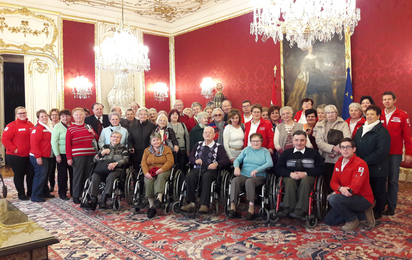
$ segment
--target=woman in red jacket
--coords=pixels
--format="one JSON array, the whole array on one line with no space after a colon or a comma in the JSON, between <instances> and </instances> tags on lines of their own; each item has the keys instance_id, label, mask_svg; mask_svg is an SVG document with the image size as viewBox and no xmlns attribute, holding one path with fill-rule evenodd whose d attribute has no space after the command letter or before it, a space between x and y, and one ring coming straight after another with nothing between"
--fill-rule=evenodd
<instances>
[{"instance_id":1,"label":"woman in red jacket","mask_svg":"<svg viewBox=\"0 0 412 260\"><path fill-rule=\"evenodd\" d=\"M11 166L14 173L14 181L15 187L18 193L18 198L21 200L28 200L31 195L34 174L34 170L29 158L30 142L30 133L33 125L27 118L27 112L25 108L20 106L15 109L16 120L8 124L4 130L2 137L2 142L6 149L6 159L9 165ZM27 197L24 186L24 178L26 174Z\"/></svg>"},{"instance_id":2,"label":"woman in red jacket","mask_svg":"<svg viewBox=\"0 0 412 260\"><path fill-rule=\"evenodd\" d=\"M262 111L262 106L259 104L255 104L251 106L252 115L253 119L245 124L245 130L244 147L251 146L250 141L250 136L254 133L259 133L262 135L263 139L262 147L267 148L272 155L274 151L274 144L273 142L274 134L272 130L272 124L266 120L261 117Z\"/></svg>"},{"instance_id":3,"label":"woman in red jacket","mask_svg":"<svg viewBox=\"0 0 412 260\"><path fill-rule=\"evenodd\" d=\"M48 115L46 110L42 109L37 111L36 115L38 119L38 123L34 127L31 132L30 139L30 160L33 166L35 171L35 175L33 181L33 188L31 200L34 202L43 202L46 200L43 198L54 198L54 195L51 195L47 183L47 178L49 173L53 166L54 156L51 147L51 128L47 125L48 121Z\"/></svg>"}]
</instances>

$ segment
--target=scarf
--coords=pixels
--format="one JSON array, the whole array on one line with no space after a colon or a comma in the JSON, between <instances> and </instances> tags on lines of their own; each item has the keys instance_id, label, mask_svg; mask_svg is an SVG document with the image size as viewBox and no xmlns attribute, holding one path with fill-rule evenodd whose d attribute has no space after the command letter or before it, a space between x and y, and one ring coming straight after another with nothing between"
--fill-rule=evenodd
<instances>
[{"instance_id":1,"label":"scarf","mask_svg":"<svg viewBox=\"0 0 412 260\"><path fill-rule=\"evenodd\" d=\"M164 147L162 143L159 148L155 153L155 151L152 145L150 145L149 150L152 154L154 154L155 157L159 157L163 155L164 149Z\"/></svg>"},{"instance_id":2,"label":"scarf","mask_svg":"<svg viewBox=\"0 0 412 260\"><path fill-rule=\"evenodd\" d=\"M367 120L363 126L362 137L368 132L374 128L372 127L375 127L380 121L381 120L376 120L374 123L370 124L368 124Z\"/></svg>"}]
</instances>

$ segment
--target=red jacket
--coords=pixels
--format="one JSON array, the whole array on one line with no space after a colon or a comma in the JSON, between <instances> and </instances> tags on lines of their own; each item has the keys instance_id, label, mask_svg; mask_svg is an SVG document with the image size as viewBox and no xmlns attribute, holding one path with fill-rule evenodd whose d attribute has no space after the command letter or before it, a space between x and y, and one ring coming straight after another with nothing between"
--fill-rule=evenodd
<instances>
[{"instance_id":1,"label":"red jacket","mask_svg":"<svg viewBox=\"0 0 412 260\"><path fill-rule=\"evenodd\" d=\"M191 119L190 117L186 125L188 132L189 132L199 123L195 120L194 115Z\"/></svg>"},{"instance_id":2,"label":"red jacket","mask_svg":"<svg viewBox=\"0 0 412 260\"><path fill-rule=\"evenodd\" d=\"M358 129L362 126L363 126L366 121L366 119L361 116L361 118L357 123L352 134L352 138L353 140L355 136ZM350 122L351 118L350 117L346 120L344 121L348 123L349 128L350 130Z\"/></svg>"},{"instance_id":3,"label":"red jacket","mask_svg":"<svg viewBox=\"0 0 412 260\"><path fill-rule=\"evenodd\" d=\"M363 197L373 204L374 198L372 190L370 186L369 173L368 165L362 159L358 157L354 154L341 172L341 168L343 157L340 157L336 163L331 182L330 183L330 187L337 193L341 193L337 191L340 186L352 188L353 195L358 195Z\"/></svg>"},{"instance_id":4,"label":"red jacket","mask_svg":"<svg viewBox=\"0 0 412 260\"><path fill-rule=\"evenodd\" d=\"M262 118L261 117L259 125L257 129L256 133L260 133L262 135L263 139L262 147L264 147L268 149L275 149L274 146L273 137L274 139L274 133L272 129L273 128L272 124L268 121ZM252 120L245 124L245 130L244 147L247 147L248 143L249 133L251 128L251 124Z\"/></svg>"},{"instance_id":5,"label":"red jacket","mask_svg":"<svg viewBox=\"0 0 412 260\"><path fill-rule=\"evenodd\" d=\"M389 154L403 154L403 144L405 144L405 155L412 155L412 149L411 130L410 121L408 116L406 112L397 108L396 108L391 117L389 122L386 122L385 109L382 111L381 120L383 125L389 132L391 139L391 148Z\"/></svg>"},{"instance_id":6,"label":"red jacket","mask_svg":"<svg viewBox=\"0 0 412 260\"><path fill-rule=\"evenodd\" d=\"M187 127L189 119L191 119L186 115L182 114L181 116L180 114L180 119L178 120L186 125L186 127Z\"/></svg>"},{"instance_id":7,"label":"red jacket","mask_svg":"<svg viewBox=\"0 0 412 260\"><path fill-rule=\"evenodd\" d=\"M300 110L298 111L297 111L294 117L294 121L297 122L299 121L302 115L303 111L304 110Z\"/></svg>"},{"instance_id":8,"label":"red jacket","mask_svg":"<svg viewBox=\"0 0 412 260\"><path fill-rule=\"evenodd\" d=\"M31 132L30 139L30 155L34 156L36 158L44 157L48 158L51 157L51 132L45 127L39 123L34 126L34 127Z\"/></svg>"},{"instance_id":9,"label":"red jacket","mask_svg":"<svg viewBox=\"0 0 412 260\"><path fill-rule=\"evenodd\" d=\"M35 126L27 119L23 121L23 120L16 119L16 120L8 124L4 130L2 137L2 142L6 149L6 154L14 155L22 157L28 157L30 150L30 135L31 129ZM17 147L17 153L14 153Z\"/></svg>"}]
</instances>

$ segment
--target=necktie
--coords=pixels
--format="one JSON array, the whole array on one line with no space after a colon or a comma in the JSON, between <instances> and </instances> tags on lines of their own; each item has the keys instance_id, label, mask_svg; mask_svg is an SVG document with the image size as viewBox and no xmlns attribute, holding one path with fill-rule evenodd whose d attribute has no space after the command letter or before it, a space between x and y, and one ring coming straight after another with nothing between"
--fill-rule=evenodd
<instances>
[{"instance_id":1,"label":"necktie","mask_svg":"<svg viewBox=\"0 0 412 260\"><path fill-rule=\"evenodd\" d=\"M100 137L100 135L102 131L102 125L100 120L100 116L98 119L97 126L98 133L97 133Z\"/></svg>"}]
</instances>

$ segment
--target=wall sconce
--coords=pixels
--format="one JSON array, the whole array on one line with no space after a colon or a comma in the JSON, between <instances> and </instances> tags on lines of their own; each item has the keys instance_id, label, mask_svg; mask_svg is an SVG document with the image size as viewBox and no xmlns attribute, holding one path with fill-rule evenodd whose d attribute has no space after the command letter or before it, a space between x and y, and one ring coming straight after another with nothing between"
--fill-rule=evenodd
<instances>
[{"instance_id":1,"label":"wall sconce","mask_svg":"<svg viewBox=\"0 0 412 260\"><path fill-rule=\"evenodd\" d=\"M216 84L213 80L212 78L205 78L201 81L203 82L200 84L202 90L201 93L205 98L209 99L213 97L213 91Z\"/></svg>"},{"instance_id":2,"label":"wall sconce","mask_svg":"<svg viewBox=\"0 0 412 260\"><path fill-rule=\"evenodd\" d=\"M92 83L89 82L88 79L83 76L77 76L73 81L68 84L72 89L72 92L74 96L74 98L85 99L90 97L92 93L91 87L92 89Z\"/></svg>"},{"instance_id":3,"label":"wall sconce","mask_svg":"<svg viewBox=\"0 0 412 260\"><path fill-rule=\"evenodd\" d=\"M161 82L157 82L157 83L153 85L152 90L154 91L154 95L155 99L156 100L160 102L165 101L168 96L168 88L166 84Z\"/></svg>"}]
</instances>

